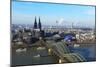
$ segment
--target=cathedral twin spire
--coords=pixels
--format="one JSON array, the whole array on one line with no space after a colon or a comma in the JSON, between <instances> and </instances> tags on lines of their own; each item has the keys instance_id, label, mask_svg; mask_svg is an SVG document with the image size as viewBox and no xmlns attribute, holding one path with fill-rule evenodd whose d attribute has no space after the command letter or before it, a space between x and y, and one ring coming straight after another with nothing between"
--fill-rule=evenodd
<instances>
[{"instance_id":1,"label":"cathedral twin spire","mask_svg":"<svg viewBox=\"0 0 100 67\"><path fill-rule=\"evenodd\" d=\"M35 29L40 29L41 31L41 21L39 16L39 21L37 25L37 21L35 16L34 28Z\"/></svg>"}]
</instances>

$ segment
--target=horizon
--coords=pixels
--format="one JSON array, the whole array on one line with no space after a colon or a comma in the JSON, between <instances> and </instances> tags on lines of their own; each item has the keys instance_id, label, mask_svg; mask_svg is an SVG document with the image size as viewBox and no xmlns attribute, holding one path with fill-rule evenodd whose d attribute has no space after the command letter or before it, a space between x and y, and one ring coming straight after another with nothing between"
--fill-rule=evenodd
<instances>
[{"instance_id":1,"label":"horizon","mask_svg":"<svg viewBox=\"0 0 100 67\"><path fill-rule=\"evenodd\" d=\"M40 16L41 22L44 25L58 25L62 26L64 25L68 26L72 24L73 22L75 26L82 26L91 27L95 27L95 7L93 6L85 6L66 4L67 5L63 4L58 4L46 3L26 2L19 2L13 1L12 4L13 8L12 6L12 23L15 24L32 24L34 23L35 15L37 18L37 23Z\"/></svg>"}]
</instances>

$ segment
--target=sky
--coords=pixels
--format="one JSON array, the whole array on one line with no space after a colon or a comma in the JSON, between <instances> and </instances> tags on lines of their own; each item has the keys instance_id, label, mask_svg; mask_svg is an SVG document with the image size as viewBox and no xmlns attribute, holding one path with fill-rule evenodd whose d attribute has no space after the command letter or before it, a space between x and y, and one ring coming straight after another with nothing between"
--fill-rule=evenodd
<instances>
[{"instance_id":1,"label":"sky","mask_svg":"<svg viewBox=\"0 0 100 67\"><path fill-rule=\"evenodd\" d=\"M73 25L78 26L82 26L91 27L95 26L95 7L93 6L86 6L80 5L64 4L57 4L49 3L29 2L23 2L13 1L12 4L12 23L15 24L34 24L35 16L37 19L37 23L39 18L40 17L42 25L63 25L61 26L65 25L67 26L68 24L68 26L72 24L73 22Z\"/></svg>"}]
</instances>

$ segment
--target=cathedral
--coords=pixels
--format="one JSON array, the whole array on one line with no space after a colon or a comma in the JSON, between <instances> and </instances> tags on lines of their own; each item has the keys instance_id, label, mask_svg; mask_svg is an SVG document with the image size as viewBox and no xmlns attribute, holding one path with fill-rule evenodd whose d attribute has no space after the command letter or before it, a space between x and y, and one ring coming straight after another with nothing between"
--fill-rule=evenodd
<instances>
[{"instance_id":1,"label":"cathedral","mask_svg":"<svg viewBox=\"0 0 100 67\"><path fill-rule=\"evenodd\" d=\"M33 28L34 32L34 36L38 38L41 37L45 36L44 35L44 30L43 32L42 27L40 18L40 16L38 21L37 23L37 18L35 17L34 25Z\"/></svg>"},{"instance_id":2,"label":"cathedral","mask_svg":"<svg viewBox=\"0 0 100 67\"><path fill-rule=\"evenodd\" d=\"M34 27L34 29L39 29L41 31L42 26L41 25L41 21L39 16L39 20L37 24L37 20L35 16Z\"/></svg>"}]
</instances>

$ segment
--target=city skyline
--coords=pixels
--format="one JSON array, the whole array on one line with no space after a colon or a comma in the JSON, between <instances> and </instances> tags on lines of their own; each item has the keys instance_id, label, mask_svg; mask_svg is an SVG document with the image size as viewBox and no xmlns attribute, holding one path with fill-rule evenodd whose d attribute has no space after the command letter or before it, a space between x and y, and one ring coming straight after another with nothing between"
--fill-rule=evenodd
<instances>
[{"instance_id":1,"label":"city skyline","mask_svg":"<svg viewBox=\"0 0 100 67\"><path fill-rule=\"evenodd\" d=\"M75 26L80 26L93 27L95 26L95 7L93 6L88 6L78 5L60 4L43 3L29 2L19 2L13 1L12 4L13 5L12 10L12 23L15 24L33 24L35 19L35 15L37 17L37 21L40 16L41 20L41 23L44 25L67 25L65 26L69 25L68 26L72 24L73 22Z\"/></svg>"}]
</instances>

